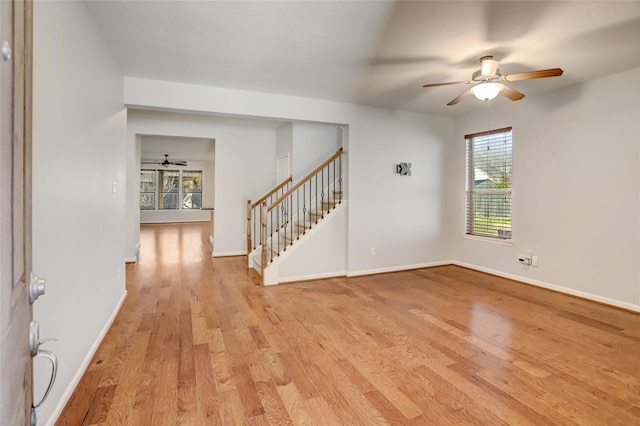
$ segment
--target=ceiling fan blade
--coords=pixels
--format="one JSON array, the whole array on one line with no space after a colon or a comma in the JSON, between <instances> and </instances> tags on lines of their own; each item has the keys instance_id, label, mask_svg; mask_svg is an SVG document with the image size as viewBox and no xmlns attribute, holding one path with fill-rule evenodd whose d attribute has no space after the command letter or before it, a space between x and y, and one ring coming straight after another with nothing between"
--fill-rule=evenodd
<instances>
[{"instance_id":1,"label":"ceiling fan blade","mask_svg":"<svg viewBox=\"0 0 640 426\"><path fill-rule=\"evenodd\" d=\"M525 97L525 95L524 94L509 87L505 85L501 91L500 93L512 101L517 101Z\"/></svg>"},{"instance_id":2,"label":"ceiling fan blade","mask_svg":"<svg viewBox=\"0 0 640 426\"><path fill-rule=\"evenodd\" d=\"M157 160L143 160L142 159L141 164L161 164L161 162Z\"/></svg>"},{"instance_id":3,"label":"ceiling fan blade","mask_svg":"<svg viewBox=\"0 0 640 426\"><path fill-rule=\"evenodd\" d=\"M187 166L187 162L185 161L174 161L169 163L172 163L170 164L181 166Z\"/></svg>"},{"instance_id":4,"label":"ceiling fan blade","mask_svg":"<svg viewBox=\"0 0 640 426\"><path fill-rule=\"evenodd\" d=\"M463 98L471 94L471 90L467 90L455 98L446 105L449 106L455 105Z\"/></svg>"},{"instance_id":5,"label":"ceiling fan blade","mask_svg":"<svg viewBox=\"0 0 640 426\"><path fill-rule=\"evenodd\" d=\"M431 87L444 86L449 85L468 84L472 82L468 81L459 81L457 82L450 82L440 83L430 84L426 84L422 86L424 88Z\"/></svg>"},{"instance_id":6,"label":"ceiling fan blade","mask_svg":"<svg viewBox=\"0 0 640 426\"><path fill-rule=\"evenodd\" d=\"M552 69L542 70L526 72L514 74L507 75L503 77L504 80L509 82L532 79L541 78L554 77L563 75L563 70L560 68L554 68Z\"/></svg>"}]
</instances>

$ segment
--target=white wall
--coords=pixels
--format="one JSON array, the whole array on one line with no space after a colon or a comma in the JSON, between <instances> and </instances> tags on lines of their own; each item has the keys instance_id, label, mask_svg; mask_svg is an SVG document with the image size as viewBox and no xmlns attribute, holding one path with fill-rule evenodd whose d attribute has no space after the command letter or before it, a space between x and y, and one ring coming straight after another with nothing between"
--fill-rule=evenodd
<instances>
[{"instance_id":1,"label":"white wall","mask_svg":"<svg viewBox=\"0 0 640 426\"><path fill-rule=\"evenodd\" d=\"M277 138L276 145L276 156L277 158L291 153L293 149L293 123L284 123L276 129Z\"/></svg>"},{"instance_id":2,"label":"white wall","mask_svg":"<svg viewBox=\"0 0 640 426\"><path fill-rule=\"evenodd\" d=\"M269 94L125 77L125 103L131 106L162 109L174 109L275 118L285 120L348 125L345 166L349 174L346 185L349 194L347 228L347 272L351 274L398 269L447 261L451 258L445 223L448 219L445 210L445 165L448 161L449 142L453 139L453 119L401 111L372 108L336 102ZM413 162L413 177L401 177L395 174L395 164L402 161ZM369 256L370 247L376 247L376 256Z\"/></svg>"},{"instance_id":3,"label":"white wall","mask_svg":"<svg viewBox=\"0 0 640 426\"><path fill-rule=\"evenodd\" d=\"M456 120L453 156L448 164L448 186L452 195L448 210L452 218L452 236L453 258L463 263L510 275L532 283L551 287L631 308L640 309L640 83L640 68L585 83L509 104ZM465 180L465 134L513 125L513 246L498 245L464 238ZM525 268L517 263L517 253L528 248L539 258L539 267Z\"/></svg>"},{"instance_id":4,"label":"white wall","mask_svg":"<svg viewBox=\"0 0 640 426\"><path fill-rule=\"evenodd\" d=\"M320 277L329 277L342 276L346 274L346 231L347 211L344 205L340 205L320 223L301 237L301 245L294 250L284 251L269 268L276 267L278 272L273 273L279 283L312 279L316 279ZM271 273L267 272L266 277Z\"/></svg>"},{"instance_id":5,"label":"white wall","mask_svg":"<svg viewBox=\"0 0 640 426\"><path fill-rule=\"evenodd\" d=\"M130 110L128 114L128 150L133 156L136 149L136 135L144 134L215 139L215 196L214 200L215 216L214 255L232 255L246 253L246 203L248 199L257 199L275 185L276 129L279 123L246 119L242 120L204 115L184 114L153 111ZM139 241L139 200L133 205L127 205L129 223L127 227L127 257L135 256L134 250ZM130 166L132 175L137 175L139 180L139 163ZM138 182L128 183L128 188L132 191L140 190Z\"/></svg>"},{"instance_id":6,"label":"white wall","mask_svg":"<svg viewBox=\"0 0 640 426\"><path fill-rule=\"evenodd\" d=\"M298 182L335 153L342 144L338 139L339 131L339 127L335 125L320 124L312 123L293 123L292 136L291 169L294 182Z\"/></svg>"},{"instance_id":7,"label":"white wall","mask_svg":"<svg viewBox=\"0 0 640 426\"><path fill-rule=\"evenodd\" d=\"M56 382L48 399L37 411L40 424L47 424L58 412L72 391L83 364L88 362L125 291L124 280L125 168L126 115L122 101L123 78L107 48L98 34L83 2L34 2L33 144L33 268L36 273L46 278L46 294L34 304L34 319L40 323L41 337L55 337L59 341L47 343L43 348L53 350L59 357L59 368ZM40 398L50 375L50 366L40 359L35 361L35 398Z\"/></svg>"}]
</instances>

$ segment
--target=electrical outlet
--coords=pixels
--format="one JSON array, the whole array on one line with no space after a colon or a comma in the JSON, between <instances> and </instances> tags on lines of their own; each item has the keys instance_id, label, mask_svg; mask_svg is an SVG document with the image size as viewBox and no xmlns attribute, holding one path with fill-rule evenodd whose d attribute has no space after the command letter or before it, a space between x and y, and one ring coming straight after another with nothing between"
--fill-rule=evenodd
<instances>
[{"instance_id":1,"label":"electrical outlet","mask_svg":"<svg viewBox=\"0 0 640 426\"><path fill-rule=\"evenodd\" d=\"M535 267L539 266L538 265L538 256L532 256L531 261L531 265Z\"/></svg>"},{"instance_id":2,"label":"electrical outlet","mask_svg":"<svg viewBox=\"0 0 640 426\"><path fill-rule=\"evenodd\" d=\"M374 247L370 247L370 251L369 252L370 256L375 256L376 254L376 248Z\"/></svg>"},{"instance_id":3,"label":"electrical outlet","mask_svg":"<svg viewBox=\"0 0 640 426\"><path fill-rule=\"evenodd\" d=\"M522 264L527 265L531 265L532 263L532 252L530 251L525 251L518 254L518 261Z\"/></svg>"}]
</instances>

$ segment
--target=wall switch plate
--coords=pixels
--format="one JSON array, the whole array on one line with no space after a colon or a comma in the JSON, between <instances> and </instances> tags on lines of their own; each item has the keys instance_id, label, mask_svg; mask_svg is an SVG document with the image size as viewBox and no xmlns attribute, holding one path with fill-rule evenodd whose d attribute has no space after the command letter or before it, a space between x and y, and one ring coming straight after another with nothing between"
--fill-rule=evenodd
<instances>
[{"instance_id":1,"label":"wall switch plate","mask_svg":"<svg viewBox=\"0 0 640 426\"><path fill-rule=\"evenodd\" d=\"M370 256L375 256L376 254L376 248L374 247L370 247L370 251L369 252Z\"/></svg>"},{"instance_id":2,"label":"wall switch plate","mask_svg":"<svg viewBox=\"0 0 640 426\"><path fill-rule=\"evenodd\" d=\"M520 252L518 256L518 261L522 264L527 265L531 265L532 263L532 252L530 251L523 251L525 252Z\"/></svg>"}]
</instances>

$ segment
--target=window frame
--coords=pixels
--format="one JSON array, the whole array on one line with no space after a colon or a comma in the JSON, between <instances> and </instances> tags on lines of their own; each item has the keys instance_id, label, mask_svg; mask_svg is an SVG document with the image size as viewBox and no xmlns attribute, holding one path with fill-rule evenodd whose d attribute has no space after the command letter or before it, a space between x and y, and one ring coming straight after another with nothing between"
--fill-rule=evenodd
<instances>
[{"instance_id":1,"label":"window frame","mask_svg":"<svg viewBox=\"0 0 640 426\"><path fill-rule=\"evenodd\" d=\"M204 194L204 174L203 170L199 170L166 169L154 168L156 169L144 168L145 169L140 168L140 172L154 172L155 183L154 198L154 208L143 209L140 201L143 194L152 193L148 191L140 191L138 199L139 201L139 209L141 212L156 211L185 211L202 210L202 205L199 207L184 207L183 174L185 172L196 173L200 173L200 201L202 204L202 194ZM160 181L161 172L178 172L177 186L177 190L175 193L177 196L177 208L160 208L160 197L166 194L171 194L174 192L167 192L161 189L162 184ZM187 193L194 193L194 191L190 191Z\"/></svg>"},{"instance_id":2,"label":"window frame","mask_svg":"<svg viewBox=\"0 0 640 426\"><path fill-rule=\"evenodd\" d=\"M203 174L202 170L181 170L180 177L180 208L184 210L195 210L202 209L203 180ZM195 173L199 174L199 191L190 190L192 191L185 191L185 186L184 173ZM192 194L192 204L193 202L193 194L200 194L200 207L185 207L186 202L185 199L185 194Z\"/></svg>"},{"instance_id":3,"label":"window frame","mask_svg":"<svg viewBox=\"0 0 640 426\"><path fill-rule=\"evenodd\" d=\"M505 244L511 244L512 240L513 196L513 130L510 126L496 129L465 135L466 161L465 172L466 176L465 199L465 237L473 239ZM475 160L474 139L493 135L508 134L509 144L508 150L510 154L509 161L509 170L508 174L509 184L508 188L476 188L476 174L477 164ZM502 206L498 207L502 214L508 211L508 216L501 215L502 221L496 221L497 225L487 224L483 231L476 228L477 217L491 217L489 216L478 216L476 212L477 196L487 196L485 203L493 203L490 198L496 196L508 197L508 207ZM495 226L496 234L490 232ZM481 170L486 174L489 180L489 176L485 171ZM505 227L500 230L500 226Z\"/></svg>"},{"instance_id":4,"label":"window frame","mask_svg":"<svg viewBox=\"0 0 640 426\"><path fill-rule=\"evenodd\" d=\"M156 169L141 169L140 172L141 176L143 172L153 172L153 191L142 191L142 178L140 181L139 188L140 186L139 196L139 200L141 200L143 194L153 194L153 208L142 208L143 203L139 202L139 206L141 211L150 211L157 210L157 179L158 177Z\"/></svg>"}]
</instances>

